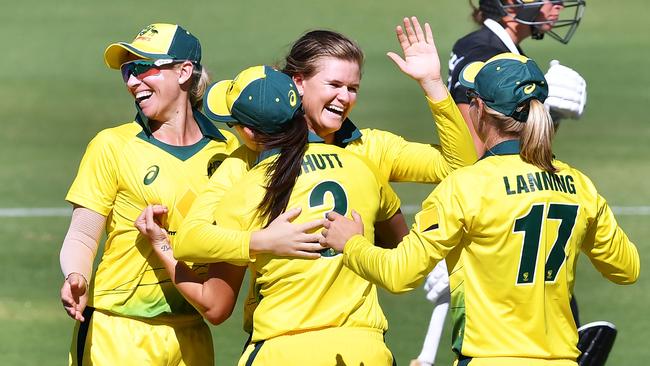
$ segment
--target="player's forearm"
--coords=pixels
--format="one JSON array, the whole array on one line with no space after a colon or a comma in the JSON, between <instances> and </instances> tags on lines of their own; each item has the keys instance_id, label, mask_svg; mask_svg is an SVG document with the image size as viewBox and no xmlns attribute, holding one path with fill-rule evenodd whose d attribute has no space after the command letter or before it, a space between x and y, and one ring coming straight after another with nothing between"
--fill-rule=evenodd
<instances>
[{"instance_id":1,"label":"player's forearm","mask_svg":"<svg viewBox=\"0 0 650 366\"><path fill-rule=\"evenodd\" d=\"M640 258L636 246L629 240L627 236L620 227L616 227L610 242L593 248L590 254L591 260L594 265L604 277L615 283L624 285L635 283L639 277L640 271Z\"/></svg>"},{"instance_id":2,"label":"player's forearm","mask_svg":"<svg viewBox=\"0 0 650 366\"><path fill-rule=\"evenodd\" d=\"M60 253L60 263L63 274L66 278L71 273L75 272L81 274L88 281L91 279L93 262L98 246L98 242L104 227L106 218L98 213L83 207L76 206L73 211L70 226L63 243Z\"/></svg>"},{"instance_id":3,"label":"player's forearm","mask_svg":"<svg viewBox=\"0 0 650 366\"><path fill-rule=\"evenodd\" d=\"M360 235L353 236L346 244L343 256L343 261L345 265L358 275L394 293L406 292L416 288L440 259L428 253L427 243L422 243L413 231L394 249L383 249L372 245L367 239Z\"/></svg>"},{"instance_id":4,"label":"player's forearm","mask_svg":"<svg viewBox=\"0 0 650 366\"><path fill-rule=\"evenodd\" d=\"M177 233L174 244L174 255L177 259L186 261L208 263L206 262L226 261L241 262L250 260L249 245L251 238L251 232L228 229L213 223L207 220L195 219L184 221Z\"/></svg>"},{"instance_id":5,"label":"player's forearm","mask_svg":"<svg viewBox=\"0 0 650 366\"><path fill-rule=\"evenodd\" d=\"M443 100L435 101L429 98L428 103L437 129L442 150L443 163L447 166L447 174L452 171L461 167L473 164L477 159L477 154L473 139L468 124L460 110L450 95L448 95Z\"/></svg>"}]
</instances>

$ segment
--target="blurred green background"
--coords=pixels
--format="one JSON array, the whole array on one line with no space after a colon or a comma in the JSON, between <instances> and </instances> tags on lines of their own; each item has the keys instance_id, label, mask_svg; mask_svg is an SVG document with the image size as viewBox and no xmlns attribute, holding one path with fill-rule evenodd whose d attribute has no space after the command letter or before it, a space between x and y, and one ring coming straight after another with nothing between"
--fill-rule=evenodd
<instances>
[{"instance_id":1,"label":"blurred green background","mask_svg":"<svg viewBox=\"0 0 650 366\"><path fill-rule=\"evenodd\" d=\"M6 2L0 15L0 34L5 51L0 60L0 120L4 129L0 137L0 250L0 285L0 365L58 365L66 363L73 324L60 306L59 291L62 279L58 263L58 252L69 222L67 215L17 217L12 208L67 208L64 198L88 141L101 129L131 120L134 114L133 102L117 72L106 68L101 57L106 46L113 41L130 41L143 26L156 22L179 23L201 38L205 63L215 80L230 77L248 65L280 62L292 42L307 29L326 28L340 31L361 43L367 57L358 103L351 116L357 125L389 130L419 142L438 142L426 104L416 83L401 74L384 53L399 49L393 31L403 16L415 15L431 23L443 65L455 40L473 29L468 2L456 0L380 2L331 0L327 2L245 1L140 2L121 0L106 2L66 0ZM549 39L523 42L524 51L544 66L554 57L580 72L587 81L589 97L586 112L581 121L564 121L555 143L555 155L587 173L613 207L637 207L618 218L621 225L638 246L644 265L648 259L650 188L650 120L646 113L650 100L650 40L645 16L650 9L647 1L631 0L623 2L589 1L583 22L568 46ZM650 329L645 313L650 303L650 277L643 271L638 284L625 288L605 282L586 260L580 260L576 290L583 322L605 319L617 324L620 332L608 365L645 364L650 358ZM382 304L391 324L386 341L402 366L418 355L432 308L420 290L398 296L382 293ZM217 365L234 365L245 340L239 311L223 325L213 328ZM432 188L427 185L401 184L396 186L409 217ZM447 328L436 364L449 366L453 359Z\"/></svg>"}]
</instances>

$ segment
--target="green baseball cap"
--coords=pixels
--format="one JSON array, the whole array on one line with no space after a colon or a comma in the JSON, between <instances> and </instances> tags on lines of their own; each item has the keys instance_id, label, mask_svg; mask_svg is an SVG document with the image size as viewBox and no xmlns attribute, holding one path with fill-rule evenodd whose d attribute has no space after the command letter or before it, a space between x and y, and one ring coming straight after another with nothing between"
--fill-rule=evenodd
<instances>
[{"instance_id":1,"label":"green baseball cap","mask_svg":"<svg viewBox=\"0 0 650 366\"><path fill-rule=\"evenodd\" d=\"M520 108L523 104L531 99L535 99L544 102L548 95L548 86L543 73L532 59L512 53L503 53L493 57L485 62L474 62L467 65L462 69L459 78L461 84L477 94L489 107L505 115L512 117L521 122L526 122L528 114L528 108Z\"/></svg>"},{"instance_id":2,"label":"green baseball cap","mask_svg":"<svg viewBox=\"0 0 650 366\"><path fill-rule=\"evenodd\" d=\"M201 46L199 40L193 35L179 25L162 23L157 23L149 25L140 31L131 43L123 42L114 43L108 46L104 53L104 59L106 64L113 69L119 69L121 65L128 61L135 59L159 59L188 60L200 65L201 57Z\"/></svg>"},{"instance_id":3,"label":"green baseball cap","mask_svg":"<svg viewBox=\"0 0 650 366\"><path fill-rule=\"evenodd\" d=\"M266 133L274 133L283 129L285 124L293 119L297 111L301 109L301 100L298 94L297 88L291 77L269 66L261 65L248 68L242 71L232 80L225 80L212 84L208 89L204 97L204 113L211 119L217 122L228 123L238 123Z\"/></svg>"}]
</instances>

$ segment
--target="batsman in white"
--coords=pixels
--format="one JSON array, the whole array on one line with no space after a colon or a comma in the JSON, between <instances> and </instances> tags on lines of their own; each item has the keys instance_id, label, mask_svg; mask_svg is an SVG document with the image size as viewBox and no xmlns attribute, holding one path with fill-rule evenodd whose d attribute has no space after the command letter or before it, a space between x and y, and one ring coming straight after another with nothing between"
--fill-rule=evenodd
<instances>
[{"instance_id":1,"label":"batsman in white","mask_svg":"<svg viewBox=\"0 0 650 366\"><path fill-rule=\"evenodd\" d=\"M454 44L449 62L448 88L452 97L457 104L470 130L479 157L485 153L485 147L473 128L469 115L469 100L466 88L458 83L459 75L464 66L475 61L485 61L498 54L508 52L525 55L519 44L528 37L539 40L548 35L564 44L568 43L580 23L586 4L585 0L479 0L477 7L469 0L473 10L472 18L481 28L462 37ZM545 76L549 86L549 94L544 104L549 110L557 127L560 119L579 119L583 114L587 96L585 79L577 72L553 59ZM427 299L435 304L432 316L421 353L417 358L411 361L411 366L430 366L434 363L449 304L449 290L446 266L441 262L428 276L424 287ZM575 319L577 324L577 307L573 306Z\"/></svg>"}]
</instances>

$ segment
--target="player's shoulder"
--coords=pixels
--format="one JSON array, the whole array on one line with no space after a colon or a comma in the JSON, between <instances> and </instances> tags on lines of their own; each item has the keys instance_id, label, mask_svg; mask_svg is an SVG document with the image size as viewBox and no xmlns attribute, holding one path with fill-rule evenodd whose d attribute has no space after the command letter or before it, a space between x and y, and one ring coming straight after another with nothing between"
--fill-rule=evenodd
<instances>
[{"instance_id":1,"label":"player's shoulder","mask_svg":"<svg viewBox=\"0 0 650 366\"><path fill-rule=\"evenodd\" d=\"M142 131L142 127L135 122L128 122L112 127L104 129L98 132L95 137L91 140L91 144L96 144L119 145L124 144L132 140Z\"/></svg>"},{"instance_id":2,"label":"player's shoulder","mask_svg":"<svg viewBox=\"0 0 650 366\"><path fill-rule=\"evenodd\" d=\"M454 44L452 51L458 58L462 58L461 64L465 64L476 61L485 61L498 54L504 52L508 52L507 48L499 38L488 28L484 26L460 39Z\"/></svg>"},{"instance_id":3,"label":"player's shoulder","mask_svg":"<svg viewBox=\"0 0 650 366\"><path fill-rule=\"evenodd\" d=\"M571 176L574 185L582 187L582 192L587 193L591 195L596 195L597 191L595 186L593 182L588 176L578 169L562 161L555 159L553 163L557 170L557 174Z\"/></svg>"},{"instance_id":4,"label":"player's shoulder","mask_svg":"<svg viewBox=\"0 0 650 366\"><path fill-rule=\"evenodd\" d=\"M348 145L352 147L356 145L361 146L373 146L386 148L391 146L393 144L398 140L404 140L401 136L391 132L383 130L369 128L365 128L360 130L361 136L358 140L352 141L354 142Z\"/></svg>"}]
</instances>

